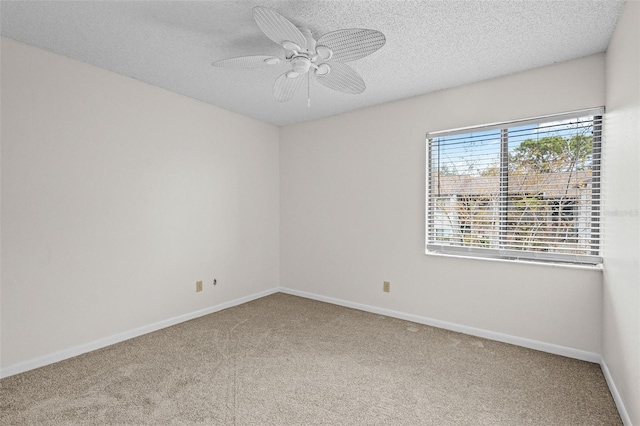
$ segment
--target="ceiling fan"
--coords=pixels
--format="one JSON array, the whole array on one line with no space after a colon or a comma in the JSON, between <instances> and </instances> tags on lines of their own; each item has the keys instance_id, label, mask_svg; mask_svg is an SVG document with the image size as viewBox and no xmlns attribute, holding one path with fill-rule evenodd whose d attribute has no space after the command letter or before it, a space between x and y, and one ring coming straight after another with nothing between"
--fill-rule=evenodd
<instances>
[{"instance_id":1,"label":"ceiling fan","mask_svg":"<svg viewBox=\"0 0 640 426\"><path fill-rule=\"evenodd\" d=\"M273 90L274 98L280 102L287 101L293 97L303 82L305 73L308 77L313 73L319 82L330 89L351 94L361 94L366 87L363 79L355 70L345 63L365 57L380 49L386 42L385 35L378 31L367 29L343 29L327 33L316 40L309 29L297 27L282 15L268 8L258 6L253 8L253 13L256 24L268 38L284 48L285 52L284 58L291 68L279 76L274 83ZM256 55L230 58L216 61L211 64L216 67L243 68L278 65L283 59L275 56Z\"/></svg>"}]
</instances>

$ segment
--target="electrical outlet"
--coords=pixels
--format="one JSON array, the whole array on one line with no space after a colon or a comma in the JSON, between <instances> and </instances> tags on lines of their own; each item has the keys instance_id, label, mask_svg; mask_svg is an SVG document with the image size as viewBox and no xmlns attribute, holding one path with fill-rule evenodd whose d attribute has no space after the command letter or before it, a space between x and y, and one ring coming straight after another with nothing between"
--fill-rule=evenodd
<instances>
[{"instance_id":1,"label":"electrical outlet","mask_svg":"<svg viewBox=\"0 0 640 426\"><path fill-rule=\"evenodd\" d=\"M388 281L384 281L383 284L383 292L390 292L390 282Z\"/></svg>"},{"instance_id":2,"label":"electrical outlet","mask_svg":"<svg viewBox=\"0 0 640 426\"><path fill-rule=\"evenodd\" d=\"M203 289L203 282L201 281L197 281L196 284L196 292L201 292Z\"/></svg>"}]
</instances>

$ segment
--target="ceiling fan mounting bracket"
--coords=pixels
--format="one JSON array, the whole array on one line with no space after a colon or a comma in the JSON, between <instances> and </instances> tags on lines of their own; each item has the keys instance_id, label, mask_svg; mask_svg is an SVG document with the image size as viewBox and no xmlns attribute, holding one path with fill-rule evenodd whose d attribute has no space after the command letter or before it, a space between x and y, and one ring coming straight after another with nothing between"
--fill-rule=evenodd
<instances>
[{"instance_id":1,"label":"ceiling fan mounting bracket","mask_svg":"<svg viewBox=\"0 0 640 426\"><path fill-rule=\"evenodd\" d=\"M280 63L280 59L276 57L272 57L264 60L265 63L269 65L275 65L279 63Z\"/></svg>"},{"instance_id":2,"label":"ceiling fan mounting bracket","mask_svg":"<svg viewBox=\"0 0 640 426\"><path fill-rule=\"evenodd\" d=\"M323 76L328 74L331 72L331 68L329 64L323 63L318 66L315 66L315 74L319 76Z\"/></svg>"},{"instance_id":3,"label":"ceiling fan mounting bracket","mask_svg":"<svg viewBox=\"0 0 640 426\"><path fill-rule=\"evenodd\" d=\"M333 56L333 52L329 47L321 45L317 45L319 46L316 46L316 53L318 57L325 61L326 61L330 60Z\"/></svg>"},{"instance_id":4,"label":"ceiling fan mounting bracket","mask_svg":"<svg viewBox=\"0 0 640 426\"><path fill-rule=\"evenodd\" d=\"M282 43L282 47L286 50L294 52L302 50L301 46L293 42L289 41L283 41Z\"/></svg>"}]
</instances>

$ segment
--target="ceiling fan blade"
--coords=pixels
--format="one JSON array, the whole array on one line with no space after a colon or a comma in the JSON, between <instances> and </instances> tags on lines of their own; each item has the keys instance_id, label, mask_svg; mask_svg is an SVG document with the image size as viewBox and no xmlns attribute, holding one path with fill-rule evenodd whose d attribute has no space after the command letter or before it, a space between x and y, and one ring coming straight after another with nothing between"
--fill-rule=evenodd
<instances>
[{"instance_id":1,"label":"ceiling fan blade","mask_svg":"<svg viewBox=\"0 0 640 426\"><path fill-rule=\"evenodd\" d=\"M359 59L373 53L385 45L386 40L385 35L378 31L367 29L344 29L331 32L324 35L317 40L317 46L325 46L330 48L333 53L331 61L347 62Z\"/></svg>"},{"instance_id":2,"label":"ceiling fan blade","mask_svg":"<svg viewBox=\"0 0 640 426\"><path fill-rule=\"evenodd\" d=\"M224 59L213 62L212 65L216 67L244 68L248 68L261 66L268 65L274 65L279 63L280 59L276 57L272 56L257 55L255 56L246 56Z\"/></svg>"},{"instance_id":3,"label":"ceiling fan blade","mask_svg":"<svg viewBox=\"0 0 640 426\"><path fill-rule=\"evenodd\" d=\"M350 94L357 94L361 93L365 90L366 86L363 79L355 70L345 63L339 62L329 62L330 72L325 75L316 75L319 82L324 85L334 90Z\"/></svg>"},{"instance_id":4,"label":"ceiling fan blade","mask_svg":"<svg viewBox=\"0 0 640 426\"><path fill-rule=\"evenodd\" d=\"M278 77L275 82L273 88L273 93L276 100L280 102L284 102L290 100L295 94L301 85L304 79L302 75L299 75L295 78L289 78L288 75L291 71L287 71Z\"/></svg>"},{"instance_id":5,"label":"ceiling fan blade","mask_svg":"<svg viewBox=\"0 0 640 426\"><path fill-rule=\"evenodd\" d=\"M273 10L263 7L257 6L253 8L254 18L258 26L267 37L278 44L282 46L285 41L293 42L302 48L307 47L307 40L300 30L286 18Z\"/></svg>"}]
</instances>

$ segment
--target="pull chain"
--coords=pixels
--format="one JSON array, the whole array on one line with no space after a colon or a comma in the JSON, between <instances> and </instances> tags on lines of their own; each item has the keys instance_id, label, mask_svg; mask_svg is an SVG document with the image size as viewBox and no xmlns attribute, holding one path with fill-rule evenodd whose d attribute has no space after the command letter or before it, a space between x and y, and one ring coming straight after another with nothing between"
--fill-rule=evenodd
<instances>
[{"instance_id":1,"label":"pull chain","mask_svg":"<svg viewBox=\"0 0 640 426\"><path fill-rule=\"evenodd\" d=\"M308 102L307 106L309 109L311 105L310 98L310 73L307 73L308 79Z\"/></svg>"}]
</instances>

